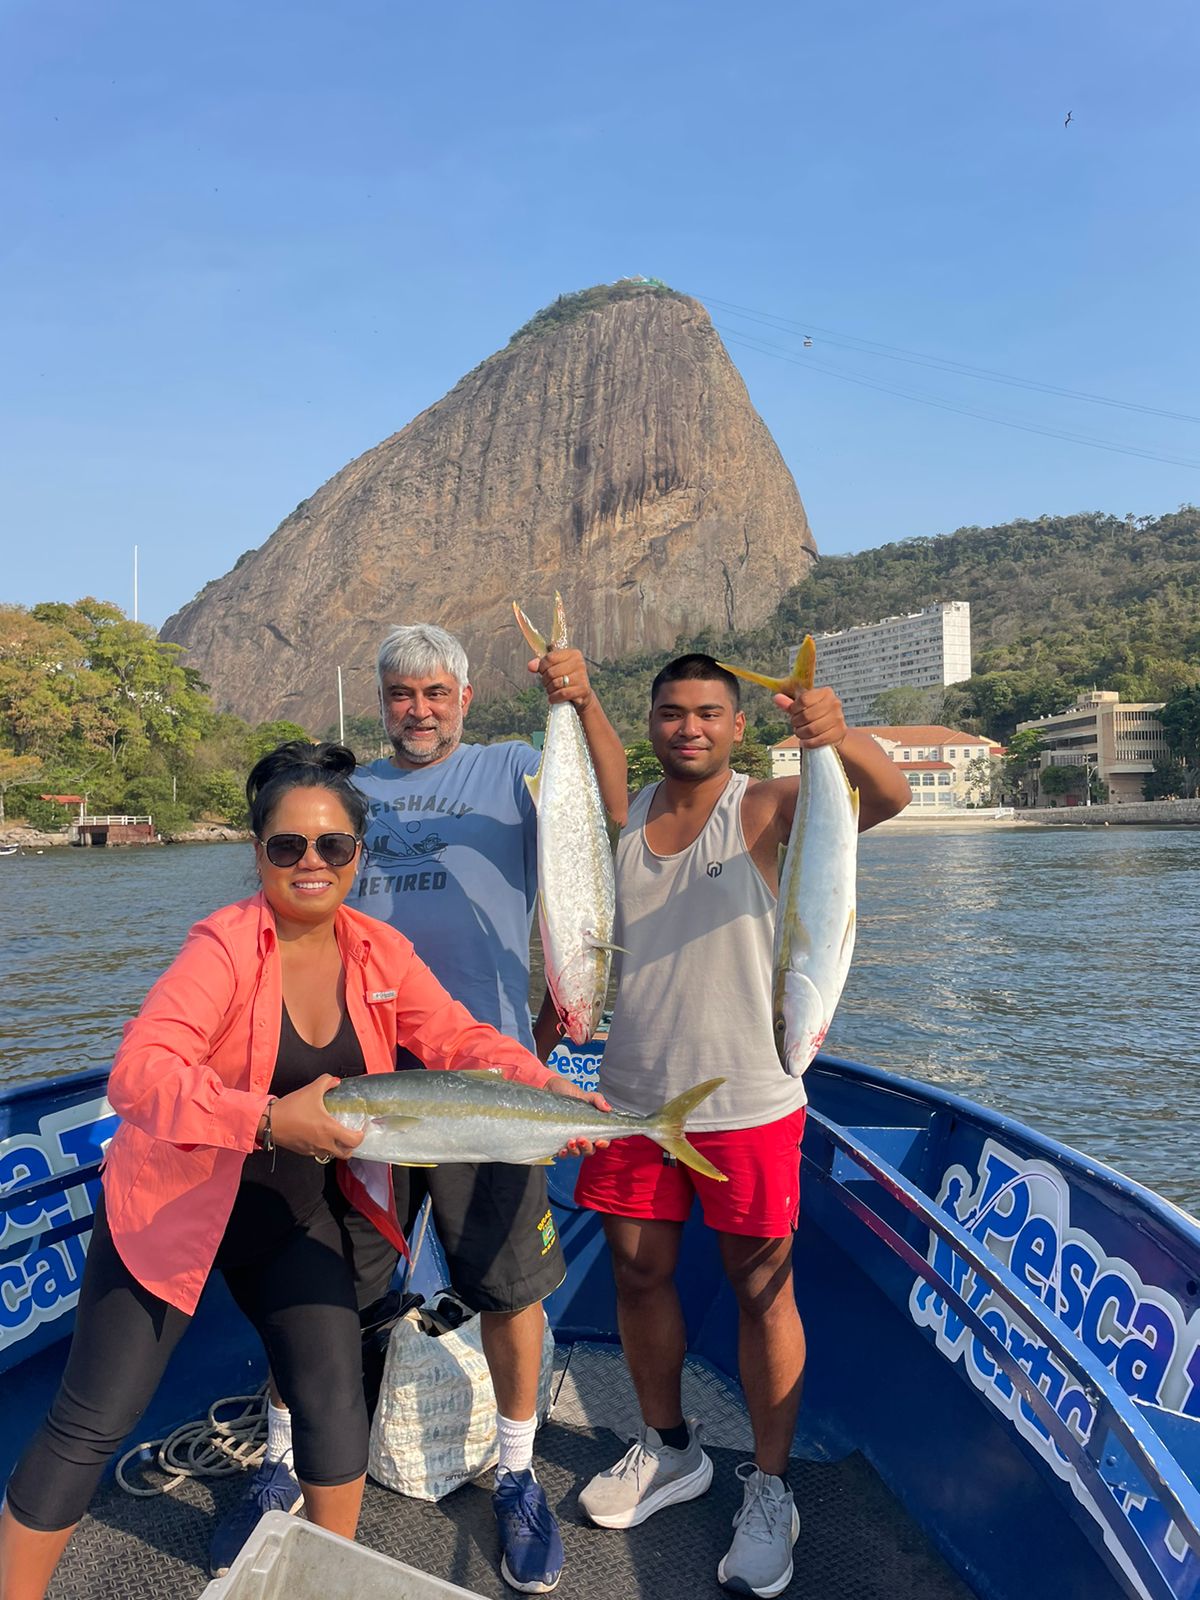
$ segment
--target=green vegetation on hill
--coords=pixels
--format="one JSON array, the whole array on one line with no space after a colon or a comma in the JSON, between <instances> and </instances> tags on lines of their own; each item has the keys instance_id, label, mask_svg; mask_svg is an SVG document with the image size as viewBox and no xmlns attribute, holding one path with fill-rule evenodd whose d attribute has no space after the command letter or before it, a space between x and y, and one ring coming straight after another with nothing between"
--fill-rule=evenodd
<instances>
[{"instance_id":1,"label":"green vegetation on hill","mask_svg":"<svg viewBox=\"0 0 1200 1600\"><path fill-rule=\"evenodd\" d=\"M50 828L69 820L77 809L42 800L42 794L86 794L90 812L151 814L160 831L175 831L200 818L243 826L245 819L244 777L256 758L287 738L308 736L291 722L272 722L253 728L235 717L215 713L199 676L180 664L181 648L158 639L152 628L128 620L116 605L87 598L70 605L54 601L31 608L0 605L0 817Z\"/></svg>"},{"instance_id":2,"label":"green vegetation on hill","mask_svg":"<svg viewBox=\"0 0 1200 1600\"><path fill-rule=\"evenodd\" d=\"M538 312L511 336L510 345L526 338L539 336L580 318L590 312L608 305L642 296L677 296L677 292L657 280L641 278L620 279L612 284L598 284L582 290L562 295Z\"/></svg>"},{"instance_id":3,"label":"green vegetation on hill","mask_svg":"<svg viewBox=\"0 0 1200 1600\"><path fill-rule=\"evenodd\" d=\"M787 670L801 636L876 621L950 599L971 602L975 673L961 685L930 696L925 715L1006 741L1019 721L1064 709L1080 690L1094 686L1118 691L1125 700L1166 700L1200 678L1200 508L1189 506L1162 518L1119 518L1099 513L1040 519L897 542L852 556L822 558L806 580L785 593L774 615L756 629L724 634L706 631L677 640L678 651L695 649L779 675ZM604 663L592 671L608 713L626 741L643 734L650 681L664 660L659 653ZM472 706L471 719L477 738L503 731L529 733L538 725L540 707L526 695ZM766 742L783 735L784 727L764 691L750 690L745 701L754 733Z\"/></svg>"}]
</instances>

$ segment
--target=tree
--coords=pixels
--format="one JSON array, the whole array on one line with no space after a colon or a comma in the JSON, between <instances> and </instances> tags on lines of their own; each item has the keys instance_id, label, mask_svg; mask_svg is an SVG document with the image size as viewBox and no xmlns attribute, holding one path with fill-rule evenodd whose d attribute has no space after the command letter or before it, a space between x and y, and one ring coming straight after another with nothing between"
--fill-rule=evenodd
<instances>
[{"instance_id":1,"label":"tree","mask_svg":"<svg viewBox=\"0 0 1200 1600\"><path fill-rule=\"evenodd\" d=\"M1144 776L1142 783L1142 795L1145 800L1154 801L1186 795L1189 776L1189 770L1178 757L1171 756L1154 762L1153 772Z\"/></svg>"},{"instance_id":2,"label":"tree","mask_svg":"<svg viewBox=\"0 0 1200 1600\"><path fill-rule=\"evenodd\" d=\"M771 777L771 759L769 749L761 743L747 735L740 744L734 744L731 752L730 765L733 771L746 774L755 779L762 779Z\"/></svg>"},{"instance_id":3,"label":"tree","mask_svg":"<svg viewBox=\"0 0 1200 1600\"><path fill-rule=\"evenodd\" d=\"M5 823L5 797L9 788L41 781L41 764L37 757L29 755L20 755L0 745L0 826Z\"/></svg>"},{"instance_id":4,"label":"tree","mask_svg":"<svg viewBox=\"0 0 1200 1600\"><path fill-rule=\"evenodd\" d=\"M1041 769L1040 786L1043 794L1056 798L1082 791L1083 786L1084 772L1081 767L1058 765L1050 765Z\"/></svg>"},{"instance_id":5,"label":"tree","mask_svg":"<svg viewBox=\"0 0 1200 1600\"><path fill-rule=\"evenodd\" d=\"M311 742L311 735L296 723L285 720L274 720L257 725L250 734L246 742L246 758L251 766L263 756L285 743L294 741Z\"/></svg>"},{"instance_id":6,"label":"tree","mask_svg":"<svg viewBox=\"0 0 1200 1600\"><path fill-rule=\"evenodd\" d=\"M872 725L897 727L923 724L927 721L929 706L929 691L905 686L898 686L883 691L872 701L869 714Z\"/></svg>"},{"instance_id":7,"label":"tree","mask_svg":"<svg viewBox=\"0 0 1200 1600\"><path fill-rule=\"evenodd\" d=\"M1194 684L1169 699L1158 713L1158 719L1162 725L1169 751L1178 765L1180 787L1174 791L1188 797L1195 794L1200 783L1200 684Z\"/></svg>"},{"instance_id":8,"label":"tree","mask_svg":"<svg viewBox=\"0 0 1200 1600\"><path fill-rule=\"evenodd\" d=\"M647 738L635 741L625 748L628 762L628 785L631 792L635 792L649 784L659 781L663 775L663 769L654 752L651 743Z\"/></svg>"},{"instance_id":9,"label":"tree","mask_svg":"<svg viewBox=\"0 0 1200 1600\"><path fill-rule=\"evenodd\" d=\"M1005 772L1017 795L1021 797L1026 806L1034 804L1036 799L1040 758L1044 747L1042 737L1033 729L1013 734L1009 742L1005 759Z\"/></svg>"},{"instance_id":10,"label":"tree","mask_svg":"<svg viewBox=\"0 0 1200 1600\"><path fill-rule=\"evenodd\" d=\"M964 767L964 783L968 796L976 805L985 806L997 803L1001 795L1003 764L997 759L983 753L969 760Z\"/></svg>"}]
</instances>

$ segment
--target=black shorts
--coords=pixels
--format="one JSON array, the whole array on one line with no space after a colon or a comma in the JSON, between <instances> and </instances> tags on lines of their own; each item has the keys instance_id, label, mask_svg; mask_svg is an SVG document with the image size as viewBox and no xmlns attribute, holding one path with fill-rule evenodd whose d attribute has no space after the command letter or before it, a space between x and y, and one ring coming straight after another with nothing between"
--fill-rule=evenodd
<instances>
[{"instance_id":1,"label":"black shorts","mask_svg":"<svg viewBox=\"0 0 1200 1600\"><path fill-rule=\"evenodd\" d=\"M427 1193L455 1293L475 1311L516 1311L541 1302L564 1281L566 1269L548 1196L545 1167L495 1163L446 1165L430 1168L392 1168L397 1212L410 1240L418 1213Z\"/></svg>"}]
</instances>

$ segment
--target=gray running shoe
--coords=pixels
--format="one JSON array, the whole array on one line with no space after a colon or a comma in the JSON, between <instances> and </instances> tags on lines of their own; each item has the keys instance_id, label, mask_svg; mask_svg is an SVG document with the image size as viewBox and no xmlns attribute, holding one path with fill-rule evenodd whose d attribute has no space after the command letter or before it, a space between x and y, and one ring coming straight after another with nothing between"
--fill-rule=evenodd
<instances>
[{"instance_id":1,"label":"gray running shoe","mask_svg":"<svg viewBox=\"0 0 1200 1600\"><path fill-rule=\"evenodd\" d=\"M717 1567L718 1582L732 1592L770 1600L782 1592L793 1576L792 1549L799 1535L799 1518L791 1492L780 1478L763 1473L751 1462L738 1467L737 1475L744 1483L743 1505L733 1518L735 1533L731 1547Z\"/></svg>"},{"instance_id":2,"label":"gray running shoe","mask_svg":"<svg viewBox=\"0 0 1200 1600\"><path fill-rule=\"evenodd\" d=\"M580 1507L592 1522L604 1528L627 1529L638 1525L666 1506L698 1497L710 1487L713 1469L711 1460L699 1446L699 1424L693 1424L687 1448L681 1450L664 1445L657 1431L642 1427L629 1451L612 1467L592 1478L578 1497Z\"/></svg>"}]
</instances>

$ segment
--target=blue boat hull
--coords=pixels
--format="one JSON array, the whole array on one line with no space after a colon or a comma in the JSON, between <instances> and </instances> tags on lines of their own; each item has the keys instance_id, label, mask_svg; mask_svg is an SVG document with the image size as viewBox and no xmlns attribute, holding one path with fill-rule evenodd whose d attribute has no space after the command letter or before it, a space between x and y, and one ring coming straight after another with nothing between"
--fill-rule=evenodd
<instances>
[{"instance_id":1,"label":"blue boat hull","mask_svg":"<svg viewBox=\"0 0 1200 1600\"><path fill-rule=\"evenodd\" d=\"M860 1450L961 1577L987 1600L1069 1600L1128 1594L1187 1600L1200 1595L1200 1419L1200 1227L1141 1187L1014 1122L935 1089L824 1056L810 1070L801 1224L795 1243L796 1288L811 1351L798 1452L829 1461ZM115 1126L99 1072L0 1093L0 1479L47 1404L65 1356L102 1149ZM262 1356L249 1329L215 1279L139 1434L150 1437L261 1377ZM574 1162L552 1169L551 1196L571 1270L546 1307L560 1341L616 1339L615 1293L598 1219L572 1204ZM687 1228L680 1282L692 1352L724 1375L737 1377L737 1315L710 1235L694 1218ZM429 1292L443 1281L435 1239L417 1262L412 1287ZM596 1050L564 1054L560 1067L585 1085L595 1076Z\"/></svg>"}]
</instances>

